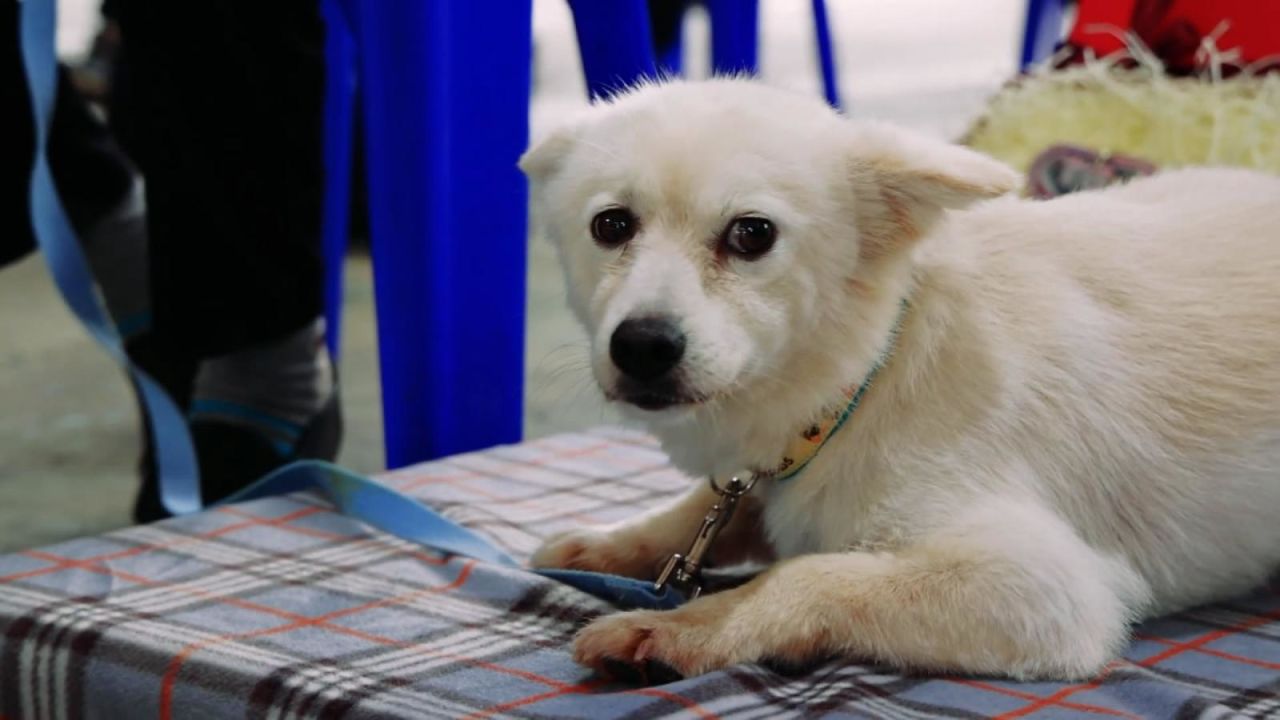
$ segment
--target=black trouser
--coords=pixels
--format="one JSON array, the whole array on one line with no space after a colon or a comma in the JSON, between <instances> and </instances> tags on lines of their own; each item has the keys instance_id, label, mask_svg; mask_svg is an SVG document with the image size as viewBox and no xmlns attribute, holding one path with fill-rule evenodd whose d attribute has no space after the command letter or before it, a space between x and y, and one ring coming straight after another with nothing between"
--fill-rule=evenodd
<instances>
[{"instance_id":1,"label":"black trouser","mask_svg":"<svg viewBox=\"0 0 1280 720\"><path fill-rule=\"evenodd\" d=\"M222 354L282 336L320 316L323 306L323 268L320 239L322 188L323 28L316 0L222 0L210 4L166 0L112 0L111 11L121 25L123 41L109 114L115 137L138 166L147 182L153 339L173 354L198 358ZM122 198L129 184L129 169L107 131L63 79L50 144L51 163L59 190L75 224L91 221ZM17 136L16 151L4 153L6 184L0 213L0 262L23 254L32 244L26 190L32 155L31 118L18 52L17 4L11 0L3 1L2 108Z\"/></svg>"},{"instance_id":2,"label":"black trouser","mask_svg":"<svg viewBox=\"0 0 1280 720\"><path fill-rule=\"evenodd\" d=\"M221 0L207 4L166 0L115 0L111 8L122 29L122 48L111 113L115 133L147 178L154 333L165 342L203 356L217 355L276 338L315 319L323 309L323 267L320 239L322 188L322 121L324 78L324 32L316 0Z\"/></svg>"},{"instance_id":3,"label":"black trouser","mask_svg":"<svg viewBox=\"0 0 1280 720\"><path fill-rule=\"evenodd\" d=\"M131 173L127 162L105 127L93 114L87 104L72 88L64 72L60 68L58 95L52 122L49 151L50 165L64 205L73 224L81 230L123 199L131 184ZM29 180L34 158L34 128L29 96L21 62L17 3L12 0L0 0L0 123L9 129L0 162L0 266L21 257L32 249L34 242L29 212Z\"/></svg>"}]
</instances>

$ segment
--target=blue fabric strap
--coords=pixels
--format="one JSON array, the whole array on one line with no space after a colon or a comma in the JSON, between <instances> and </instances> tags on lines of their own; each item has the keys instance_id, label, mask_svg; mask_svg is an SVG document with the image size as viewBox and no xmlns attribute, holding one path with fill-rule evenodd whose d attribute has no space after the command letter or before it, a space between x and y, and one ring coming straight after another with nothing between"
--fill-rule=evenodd
<instances>
[{"instance_id":1,"label":"blue fabric strap","mask_svg":"<svg viewBox=\"0 0 1280 720\"><path fill-rule=\"evenodd\" d=\"M156 457L161 501L170 514L181 515L199 511L202 506L197 462L185 418L161 386L129 361L118 329L111 323L94 286L93 277L59 197L48 162L47 149L56 92L56 62L53 43L56 22L54 0L26 0L20 4L22 57L33 106L36 134L36 152L31 185L31 214L35 237L56 284L65 301L94 338L131 377L149 421ZM392 489L328 463L306 460L279 469L222 502L232 502L315 489L327 496L341 512L400 538L448 553L471 557L485 562L520 567L514 559L478 535ZM681 604L683 597L671 590L655 593L650 583L626 577L568 570L544 570L537 574L559 581L623 607L666 609Z\"/></svg>"},{"instance_id":2,"label":"blue fabric strap","mask_svg":"<svg viewBox=\"0 0 1280 720\"><path fill-rule=\"evenodd\" d=\"M281 468L221 502L232 503L309 490L318 491L330 500L340 512L390 534L446 553L465 556L491 563L519 568L519 563L487 540L417 501L386 486L330 463L306 459ZM670 587L655 593L653 583L620 576L573 570L536 570L537 574L559 581L619 606L630 608L669 609L684 602L684 597Z\"/></svg>"},{"instance_id":3,"label":"blue fabric strap","mask_svg":"<svg viewBox=\"0 0 1280 720\"><path fill-rule=\"evenodd\" d=\"M56 190L48 160L47 150L57 84L54 42L56 20L54 0L27 0L20 2L22 59L32 103L36 136L36 151L30 191L31 218L35 237L57 287L70 308L105 351L130 375L147 416L153 440L162 504L172 514L179 515L199 511L201 504L198 466L183 414L158 384L128 360L118 329L112 324L95 289L92 275Z\"/></svg>"}]
</instances>

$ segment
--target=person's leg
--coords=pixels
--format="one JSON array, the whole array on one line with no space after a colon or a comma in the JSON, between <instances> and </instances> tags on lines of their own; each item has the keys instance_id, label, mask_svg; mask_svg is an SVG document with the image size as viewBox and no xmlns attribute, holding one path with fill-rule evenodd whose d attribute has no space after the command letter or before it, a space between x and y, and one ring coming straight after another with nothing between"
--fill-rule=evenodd
<instances>
[{"instance_id":1,"label":"person's leg","mask_svg":"<svg viewBox=\"0 0 1280 720\"><path fill-rule=\"evenodd\" d=\"M49 161L65 209L85 245L86 254L114 318L119 322L126 315L143 311L146 304L145 283L137 282L143 276L129 263L145 255L145 228L140 225L139 191L135 187L135 173L103 123L70 83L65 68L59 68L58 91L49 146ZM18 3L0 2L0 106L5 127L9 127L9 150L2 165L3 189L0 193L0 266L19 257L34 247L29 211L29 182L34 156L34 131L29 96L19 54Z\"/></svg>"},{"instance_id":2,"label":"person's leg","mask_svg":"<svg viewBox=\"0 0 1280 720\"><path fill-rule=\"evenodd\" d=\"M245 1L194 4L152 0L122 0L113 7L123 32L118 77L114 84L111 122L128 153L138 162L147 180L156 333L207 358L277 339L310 323L322 312L322 263L319 235L322 171L323 29L315 0Z\"/></svg>"},{"instance_id":3,"label":"person's leg","mask_svg":"<svg viewBox=\"0 0 1280 720\"><path fill-rule=\"evenodd\" d=\"M222 497L295 457L333 457L341 428L333 398L333 372L323 345L322 301L323 271L319 229L322 193L323 29L315 0L264 3L244 1L194 5L157 0L121 0L112 6L121 28L122 42L113 89L112 124L147 178L154 316L151 349L161 364L195 366L194 375L177 394L191 414L206 501ZM147 478L136 512L141 521L164 515L154 497L154 478Z\"/></svg>"},{"instance_id":4,"label":"person's leg","mask_svg":"<svg viewBox=\"0 0 1280 720\"><path fill-rule=\"evenodd\" d=\"M19 4L10 0L0 2L0 117L9 129L6 140L9 149L0 165L0 267L26 255L34 245L29 219L29 182L34 156L34 141L29 97L21 63L18 22Z\"/></svg>"}]
</instances>

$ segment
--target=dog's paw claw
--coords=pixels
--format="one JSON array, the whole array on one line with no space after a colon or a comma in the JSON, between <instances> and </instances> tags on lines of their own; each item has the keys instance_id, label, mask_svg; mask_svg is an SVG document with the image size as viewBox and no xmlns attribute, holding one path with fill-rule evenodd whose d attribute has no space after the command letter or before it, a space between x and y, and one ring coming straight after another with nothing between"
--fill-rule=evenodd
<instances>
[{"instance_id":1,"label":"dog's paw claw","mask_svg":"<svg viewBox=\"0 0 1280 720\"><path fill-rule=\"evenodd\" d=\"M638 664L643 663L652 653L653 643L651 637L645 637L636 648L633 660Z\"/></svg>"}]
</instances>

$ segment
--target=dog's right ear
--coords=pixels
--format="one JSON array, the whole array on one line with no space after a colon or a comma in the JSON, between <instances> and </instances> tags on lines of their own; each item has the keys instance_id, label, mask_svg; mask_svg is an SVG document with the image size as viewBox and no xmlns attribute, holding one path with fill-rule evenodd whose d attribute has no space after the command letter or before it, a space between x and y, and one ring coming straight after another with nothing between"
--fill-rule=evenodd
<instances>
[{"instance_id":1,"label":"dog's right ear","mask_svg":"<svg viewBox=\"0 0 1280 720\"><path fill-rule=\"evenodd\" d=\"M574 143L576 134L572 127L560 127L547 136L535 143L521 156L518 165L530 181L537 183L545 180L559 169Z\"/></svg>"},{"instance_id":2,"label":"dog's right ear","mask_svg":"<svg viewBox=\"0 0 1280 720\"><path fill-rule=\"evenodd\" d=\"M1015 190L1021 182L1020 175L1005 164L972 150L921 134L881 124L858 124L848 150L848 168L854 191L861 243L860 254L869 259L891 255L911 245L937 221L946 209L961 209L979 201L994 198Z\"/></svg>"}]
</instances>

